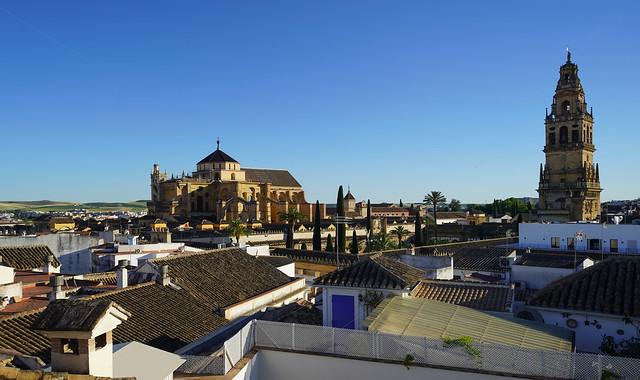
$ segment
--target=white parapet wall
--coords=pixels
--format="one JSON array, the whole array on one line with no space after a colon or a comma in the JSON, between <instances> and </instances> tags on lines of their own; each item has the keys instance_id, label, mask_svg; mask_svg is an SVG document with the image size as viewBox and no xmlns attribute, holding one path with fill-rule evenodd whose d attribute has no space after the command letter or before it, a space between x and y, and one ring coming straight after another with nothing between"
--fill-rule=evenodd
<instances>
[{"instance_id":1,"label":"white parapet wall","mask_svg":"<svg viewBox=\"0 0 640 380\"><path fill-rule=\"evenodd\" d=\"M575 242L575 250L580 251L594 251L608 253L629 253L633 254L640 253L640 225L624 225L589 223L519 223L519 248L545 249L573 250L570 244L572 238ZM576 240L576 236L581 237Z\"/></svg>"}]
</instances>

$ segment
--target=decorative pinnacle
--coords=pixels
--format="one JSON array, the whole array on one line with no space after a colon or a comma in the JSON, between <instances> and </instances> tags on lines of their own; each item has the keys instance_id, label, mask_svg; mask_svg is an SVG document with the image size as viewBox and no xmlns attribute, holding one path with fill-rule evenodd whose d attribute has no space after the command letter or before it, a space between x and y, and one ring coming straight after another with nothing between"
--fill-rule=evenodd
<instances>
[{"instance_id":1,"label":"decorative pinnacle","mask_svg":"<svg viewBox=\"0 0 640 380\"><path fill-rule=\"evenodd\" d=\"M571 61L571 53L568 47L566 48L567 56L567 63L570 63Z\"/></svg>"},{"instance_id":2,"label":"decorative pinnacle","mask_svg":"<svg viewBox=\"0 0 640 380\"><path fill-rule=\"evenodd\" d=\"M216 143L217 143L217 150L221 149L220 148L220 141L218 136Z\"/></svg>"}]
</instances>

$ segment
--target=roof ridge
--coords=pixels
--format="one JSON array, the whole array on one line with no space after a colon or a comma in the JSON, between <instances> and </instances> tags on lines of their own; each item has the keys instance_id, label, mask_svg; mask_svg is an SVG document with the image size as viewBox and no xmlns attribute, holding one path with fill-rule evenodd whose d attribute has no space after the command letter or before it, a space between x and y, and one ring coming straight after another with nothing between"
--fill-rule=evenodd
<instances>
[{"instance_id":1,"label":"roof ridge","mask_svg":"<svg viewBox=\"0 0 640 380\"><path fill-rule=\"evenodd\" d=\"M399 280L399 282L409 285L406 280L393 272L392 270L388 268L383 264L375 260L376 258L380 257L384 257L380 251L380 255L372 257L366 257L380 267L388 274L395 278ZM406 266L414 269L419 270L418 268L411 267L410 265L397 261L399 263Z\"/></svg>"},{"instance_id":2,"label":"roof ridge","mask_svg":"<svg viewBox=\"0 0 640 380\"><path fill-rule=\"evenodd\" d=\"M125 288L116 289L89 296L88 297L78 298L81 300L96 300L105 297L109 295L118 294L130 290L137 289L155 284L155 281L149 281L143 283L125 287Z\"/></svg>"},{"instance_id":3,"label":"roof ridge","mask_svg":"<svg viewBox=\"0 0 640 380\"><path fill-rule=\"evenodd\" d=\"M51 249L45 244L39 244L37 245L30 245L12 246L4 246L0 247L0 249L13 249L32 248L46 248Z\"/></svg>"},{"instance_id":4,"label":"roof ridge","mask_svg":"<svg viewBox=\"0 0 640 380\"><path fill-rule=\"evenodd\" d=\"M208 250L198 251L192 251L164 257L154 258L146 261L154 263L156 262L169 261L181 258L192 257L192 256L203 255L211 253L217 253L223 251L242 250L237 247L229 247L225 248L213 249Z\"/></svg>"}]
</instances>

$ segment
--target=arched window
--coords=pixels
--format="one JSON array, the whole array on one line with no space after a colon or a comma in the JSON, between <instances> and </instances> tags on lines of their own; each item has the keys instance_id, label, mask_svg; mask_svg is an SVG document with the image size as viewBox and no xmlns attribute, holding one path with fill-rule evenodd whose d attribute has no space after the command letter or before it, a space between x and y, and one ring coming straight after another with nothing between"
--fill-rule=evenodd
<instances>
[{"instance_id":1,"label":"arched window","mask_svg":"<svg viewBox=\"0 0 640 380\"><path fill-rule=\"evenodd\" d=\"M571 106L569 101L566 101L562 103L562 110L563 114L567 114L570 113L571 109Z\"/></svg>"},{"instance_id":2,"label":"arched window","mask_svg":"<svg viewBox=\"0 0 640 380\"><path fill-rule=\"evenodd\" d=\"M236 178L235 173L232 173L231 176L231 180L235 180Z\"/></svg>"},{"instance_id":3,"label":"arched window","mask_svg":"<svg viewBox=\"0 0 640 380\"><path fill-rule=\"evenodd\" d=\"M578 128L577 130L577 126L574 126L574 129L572 129L571 142L575 144L580 142L580 134Z\"/></svg>"},{"instance_id":4,"label":"arched window","mask_svg":"<svg viewBox=\"0 0 640 380\"><path fill-rule=\"evenodd\" d=\"M562 126L561 128L560 126L559 143L562 144L567 144L568 142L568 129L566 126Z\"/></svg>"},{"instance_id":5,"label":"arched window","mask_svg":"<svg viewBox=\"0 0 640 380\"><path fill-rule=\"evenodd\" d=\"M220 180L220 173L214 173L214 180Z\"/></svg>"}]
</instances>

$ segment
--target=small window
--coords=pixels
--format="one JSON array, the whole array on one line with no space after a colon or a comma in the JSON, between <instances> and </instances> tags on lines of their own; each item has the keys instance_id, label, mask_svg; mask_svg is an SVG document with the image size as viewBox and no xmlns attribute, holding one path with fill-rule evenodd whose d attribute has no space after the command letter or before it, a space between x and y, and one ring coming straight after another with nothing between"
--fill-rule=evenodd
<instances>
[{"instance_id":1,"label":"small window","mask_svg":"<svg viewBox=\"0 0 640 380\"><path fill-rule=\"evenodd\" d=\"M601 248L601 243L600 239L589 239L589 249L592 250L600 250Z\"/></svg>"},{"instance_id":2,"label":"small window","mask_svg":"<svg viewBox=\"0 0 640 380\"><path fill-rule=\"evenodd\" d=\"M560 237L551 237L551 248L560 248Z\"/></svg>"},{"instance_id":3,"label":"small window","mask_svg":"<svg viewBox=\"0 0 640 380\"><path fill-rule=\"evenodd\" d=\"M567 240L567 249L570 250L574 250L575 248L575 238L573 237L568 237Z\"/></svg>"},{"instance_id":4,"label":"small window","mask_svg":"<svg viewBox=\"0 0 640 380\"><path fill-rule=\"evenodd\" d=\"M95 348L98 349L105 347L107 344L107 337L106 333L100 335L95 338Z\"/></svg>"},{"instance_id":5,"label":"small window","mask_svg":"<svg viewBox=\"0 0 640 380\"><path fill-rule=\"evenodd\" d=\"M63 354L78 355L79 353L78 340L76 339L69 339L63 338L65 339L61 339L62 348Z\"/></svg>"},{"instance_id":6,"label":"small window","mask_svg":"<svg viewBox=\"0 0 640 380\"><path fill-rule=\"evenodd\" d=\"M618 240L616 239L610 239L610 252L613 253L617 253L618 251Z\"/></svg>"}]
</instances>

